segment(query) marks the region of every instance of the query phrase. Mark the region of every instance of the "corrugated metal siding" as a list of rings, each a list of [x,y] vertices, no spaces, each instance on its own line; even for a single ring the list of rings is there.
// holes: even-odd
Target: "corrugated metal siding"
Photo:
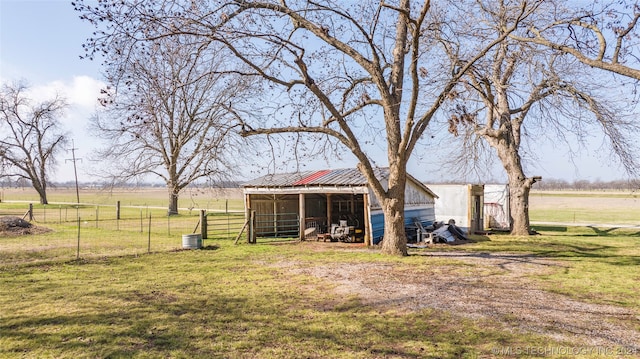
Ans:
[[[435,212],[433,206],[428,206],[426,207],[405,209],[404,213],[405,219],[405,227],[409,227],[414,225],[414,221],[417,220],[421,222],[424,227],[433,224],[435,221]],[[371,213],[372,241],[373,244],[377,244],[381,241],[384,234],[384,217],[382,211],[376,211]]]
[[[384,214],[380,211],[371,214],[372,239],[372,244],[377,244],[383,239],[384,229]]]

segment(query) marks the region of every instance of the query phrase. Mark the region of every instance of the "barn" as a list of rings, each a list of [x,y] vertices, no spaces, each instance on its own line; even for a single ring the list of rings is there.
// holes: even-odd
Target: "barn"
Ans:
[[[294,173],[271,174],[250,181],[243,184],[246,208],[255,212],[255,231],[257,236],[274,236],[308,238],[336,239],[337,234],[341,234],[341,240],[377,244],[382,238],[384,231],[384,219],[380,204],[375,197],[364,176],[356,169],[328,169],[316,171],[306,171]],[[434,203],[437,196],[421,182],[408,175],[405,197],[405,225],[410,228],[418,222],[424,226],[431,224],[435,221]],[[376,175],[384,184],[389,172],[387,168],[376,168]]]

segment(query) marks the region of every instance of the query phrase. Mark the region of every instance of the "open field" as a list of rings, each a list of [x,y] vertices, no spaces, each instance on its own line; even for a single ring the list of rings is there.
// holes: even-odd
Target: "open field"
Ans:
[[[221,233],[206,241],[203,250],[181,250],[177,237],[163,234],[165,223],[154,229],[153,248],[147,253],[147,233],[100,228],[84,228],[90,235],[76,261],[73,226],[63,223],[46,223],[51,232],[0,239],[0,358],[93,358],[97,357],[182,358],[501,358],[505,357],[640,358],[640,230],[592,227],[536,226],[541,235],[529,237],[514,237],[506,235],[474,236],[475,243],[455,246],[435,245],[422,249],[411,249],[409,258],[379,256],[377,249],[355,244],[314,242],[277,241],[235,245]],[[0,209],[16,203],[0,203]]]
[[[94,205],[115,205],[118,200],[124,206],[159,207],[166,208],[169,197],[166,188],[124,188],[110,189],[82,188],[79,192],[80,203]],[[222,211],[226,209],[231,210],[243,210],[242,190],[238,189],[195,188],[186,190],[180,196],[178,204],[181,209],[188,209],[192,208]],[[0,188],[0,202],[25,201],[36,203],[40,202],[36,191],[30,188]],[[56,203],[77,203],[76,188],[52,188],[47,193],[49,202]]]
[[[530,216],[532,222],[557,222],[581,224],[620,224],[640,226],[640,193],[620,192],[581,192],[575,191],[569,192],[539,191],[532,191],[530,198]]]
[[[530,215],[532,221],[551,222],[597,223],[640,224],[640,192],[566,191],[532,191],[530,197]],[[120,189],[106,190],[83,188],[80,193],[80,201],[90,206],[95,205],[114,206],[119,200],[123,206],[138,207],[166,208],[168,197],[165,188]],[[212,211],[243,211],[242,189],[190,189],[180,196],[179,205],[183,212],[200,209]],[[38,203],[37,193],[31,188],[0,188],[0,201],[7,203],[15,201]],[[76,193],[74,188],[54,188],[49,191],[49,202],[76,203]]]

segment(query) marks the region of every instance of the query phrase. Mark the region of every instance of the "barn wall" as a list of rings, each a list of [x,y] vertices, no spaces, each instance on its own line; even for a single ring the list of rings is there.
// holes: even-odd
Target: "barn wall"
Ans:
[[[434,198],[430,194],[426,192],[421,188],[416,185],[413,181],[407,179],[407,184],[405,190],[405,206],[410,206],[433,205],[434,203]],[[371,200],[371,207],[374,211],[382,208],[378,200],[372,190],[369,190],[369,196]],[[388,190],[388,185],[385,183],[383,183],[384,188]]]
[[[468,216],[469,203],[469,189],[467,185],[433,185],[429,184],[428,187],[440,197],[435,200],[435,217],[438,222],[447,222],[451,219],[455,220],[456,224],[462,227],[467,226],[470,220]]]
[[[428,186],[438,197],[435,202],[436,221],[446,223],[450,220],[453,219],[458,227],[467,232],[484,229],[483,217],[484,219],[484,185],[456,184],[429,184]],[[473,197],[477,197],[478,205],[474,206],[475,202]],[[477,221],[473,218],[477,215]]]

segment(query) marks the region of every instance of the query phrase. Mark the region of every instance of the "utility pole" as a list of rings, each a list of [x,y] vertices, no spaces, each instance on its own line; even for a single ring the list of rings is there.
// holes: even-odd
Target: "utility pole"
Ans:
[[[72,146],[71,150],[72,154],[72,159],[66,159],[65,162],[70,161],[74,162],[73,163],[75,179],[75,185],[76,189],[77,201],[78,205],[80,203],[79,194],[79,189],[77,171],[76,163],[78,160],[81,161],[83,160],[80,158],[76,158],[75,155],[75,150],[78,148],[75,148],[74,140],[72,138]]]

